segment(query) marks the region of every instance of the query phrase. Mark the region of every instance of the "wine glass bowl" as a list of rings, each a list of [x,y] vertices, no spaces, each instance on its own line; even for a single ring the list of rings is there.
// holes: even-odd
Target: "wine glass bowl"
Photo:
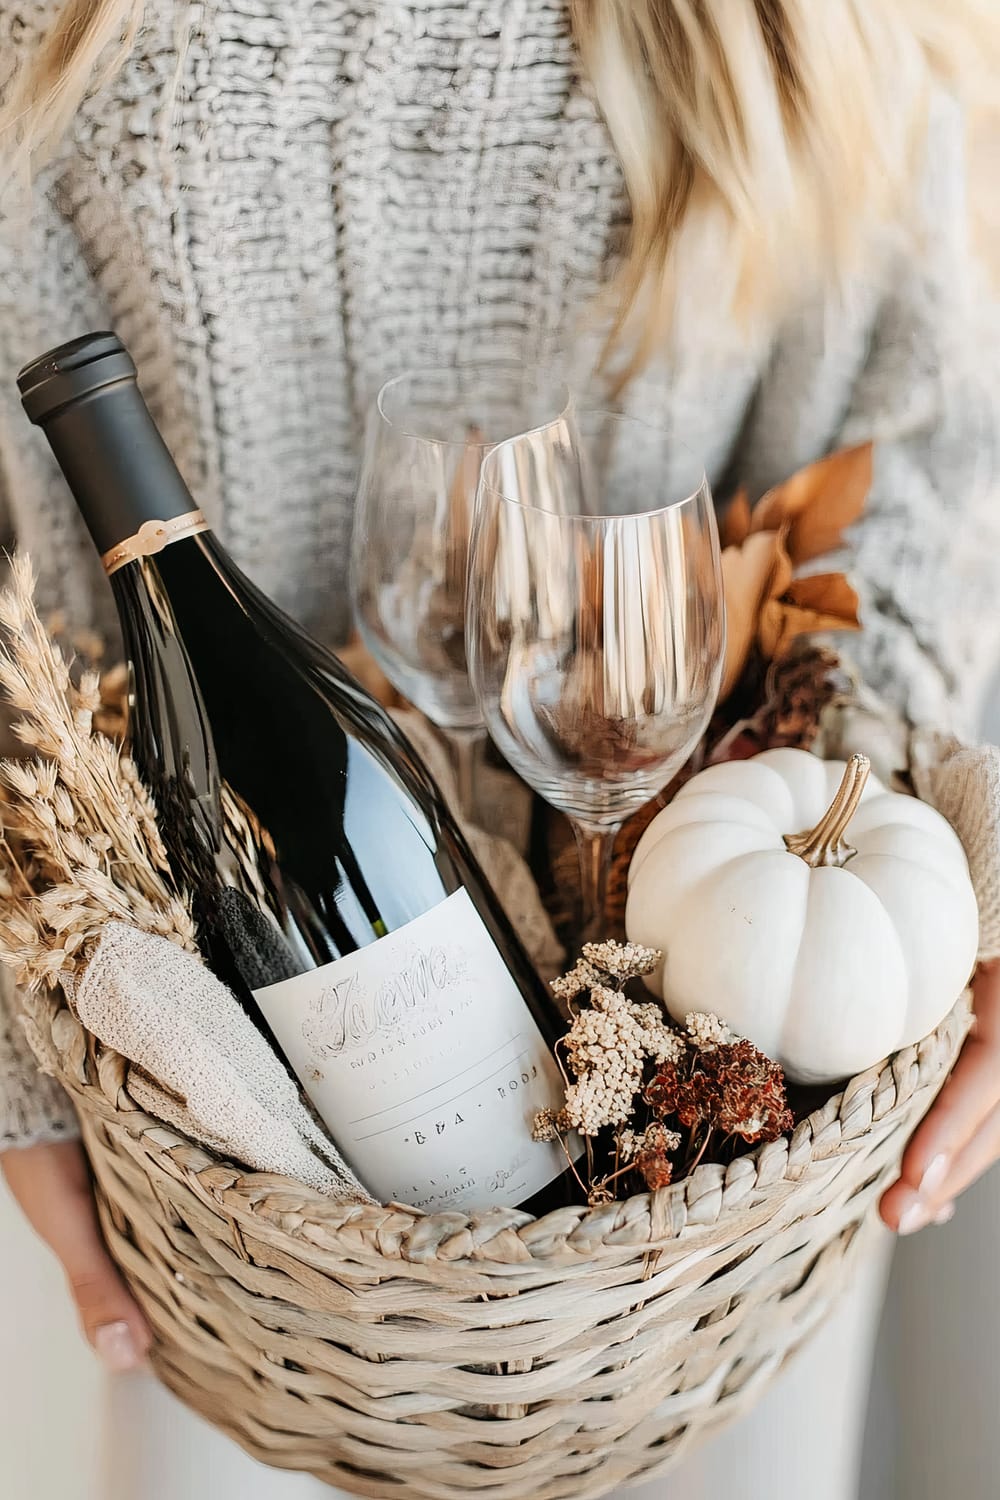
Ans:
[[[368,426],[357,500],[352,546],[351,583],[357,626],[366,647],[394,686],[442,730],[460,733],[482,731],[482,716],[468,676],[465,641],[465,599],[469,539],[481,463],[495,442],[561,415],[569,399],[563,386],[528,375],[521,366],[476,365],[409,372],[390,380],[380,389]]]
[[[589,925],[601,920],[601,879],[615,831],[670,780],[692,752],[713,710],[721,678],[725,638],[719,542],[712,499],[703,469],[672,448],[661,429],[634,418],[581,412],[558,429],[513,438],[495,447],[483,460],[470,555],[467,634],[470,670],[488,730],[513,767],[547,802],[570,816],[584,853]]]

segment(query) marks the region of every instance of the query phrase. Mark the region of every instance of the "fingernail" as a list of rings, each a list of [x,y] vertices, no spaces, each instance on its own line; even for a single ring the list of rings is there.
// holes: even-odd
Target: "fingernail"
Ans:
[[[944,1182],[948,1174],[949,1166],[949,1157],[942,1152],[933,1158],[922,1177],[919,1188],[920,1196],[927,1198],[933,1198]]]
[[[109,1324],[103,1325],[96,1330],[94,1344],[98,1356],[109,1370],[116,1373],[137,1369],[141,1362],[137,1347],[128,1323],[123,1320]]]
[[[955,1202],[950,1202],[941,1208],[935,1216],[933,1221],[935,1225],[943,1225],[948,1223],[954,1218],[956,1207]]]
[[[905,1211],[899,1220],[898,1233],[902,1236],[913,1234],[926,1226],[930,1220],[927,1210],[921,1202],[915,1200]]]

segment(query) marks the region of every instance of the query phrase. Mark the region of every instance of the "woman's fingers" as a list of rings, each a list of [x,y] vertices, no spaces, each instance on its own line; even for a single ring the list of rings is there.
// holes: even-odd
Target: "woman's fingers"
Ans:
[[[958,1158],[997,1102],[1000,1066],[995,1051],[970,1036],[953,1073],[925,1120],[918,1128],[904,1154],[899,1179],[882,1197],[881,1216],[890,1228],[906,1234],[924,1226],[931,1218],[930,1205],[942,1204]]]
[[[84,1234],[78,1244],[62,1259],[70,1289],[76,1303],[85,1335],[108,1368],[114,1371],[125,1371],[139,1368],[144,1362],[151,1340],[148,1325],[100,1240]]]
[[[955,1160],[943,1184],[930,1200],[930,1206],[935,1216],[946,1206],[976,1182],[1000,1157],[1000,1104],[993,1110]]]
[[[1000,1159],[1000,1105],[996,1105],[967,1144],[950,1163],[946,1175],[930,1189],[917,1193],[902,1181],[887,1191],[882,1200],[882,1217],[902,1234],[912,1233],[931,1224],[948,1223],[955,1213],[955,1199]]]
[[[143,1363],[152,1339],[148,1324],[106,1251],[100,1231],[85,1158],[77,1141],[63,1141],[10,1150],[2,1156],[3,1170],[12,1192],[31,1224],[55,1254],[63,1266],[86,1336],[105,1363],[113,1370],[135,1369]]]
[[[883,1218],[890,1228],[906,1234],[930,1224],[951,1204],[952,1200],[1000,1155],[1000,1127],[997,1123],[1000,1100],[1000,965],[992,964],[981,967],[974,985],[976,1021],[952,1075],[925,1120],[918,1128],[903,1157],[900,1178],[883,1196],[880,1207]]]
[[[934,1194],[950,1170],[950,1166],[990,1113],[1000,1098],[1000,1060],[995,1049],[972,1035],[967,1042],[952,1074],[926,1118],[918,1128],[905,1153],[901,1168],[901,1178],[913,1189]]]

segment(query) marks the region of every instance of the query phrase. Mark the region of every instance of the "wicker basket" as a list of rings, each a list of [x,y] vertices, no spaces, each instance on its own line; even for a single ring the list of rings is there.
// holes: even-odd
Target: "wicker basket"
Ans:
[[[865,1250],[879,1193],[894,1176],[905,1141],[952,1067],[969,1023],[969,1001],[964,997],[933,1035],[852,1082],[783,1139],[727,1166],[704,1165],[672,1188],[593,1210],[566,1208],[535,1222],[512,1211],[424,1216],[404,1207],[340,1207],[284,1178],[247,1173],[223,1164],[138,1110],[128,1096],[122,1059],[100,1051],[66,1007],[55,1002],[37,1019],[78,1106],[109,1245],[156,1330],[155,1369],[177,1395],[267,1464],[304,1471],[363,1496],[498,1500],[584,1500],[665,1469],[697,1440],[745,1406],[822,1318]]]

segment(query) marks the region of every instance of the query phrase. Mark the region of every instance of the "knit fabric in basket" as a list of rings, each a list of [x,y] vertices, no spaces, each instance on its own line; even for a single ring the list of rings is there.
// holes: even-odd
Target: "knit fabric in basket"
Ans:
[[[90,1032],[133,1065],[128,1072],[128,1092],[143,1109],[225,1156],[259,1170],[282,1173],[341,1201],[373,1201],[310,1115],[283,1064],[231,992],[199,960],[167,940],[111,920],[74,991],[75,1010]]]
[[[914,783],[920,796],[937,808],[956,830],[965,848],[979,905],[980,917],[980,959],[1000,958],[1000,748],[992,746],[966,747],[955,739],[928,732],[915,734],[911,743],[911,766]]]

